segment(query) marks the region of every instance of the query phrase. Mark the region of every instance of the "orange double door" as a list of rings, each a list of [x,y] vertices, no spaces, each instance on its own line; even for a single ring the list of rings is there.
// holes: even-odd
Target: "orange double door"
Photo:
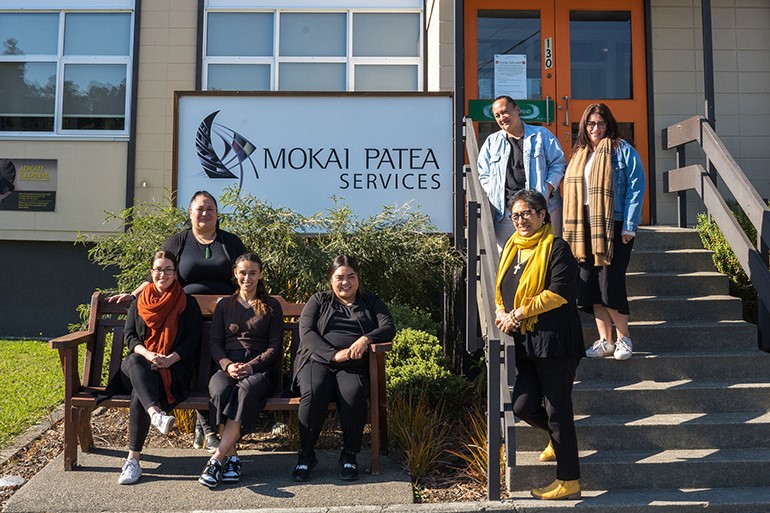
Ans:
[[[603,102],[609,106],[619,123],[622,136],[634,144],[641,156],[649,177],[649,156],[644,1],[638,0],[465,0],[465,83],[467,99],[491,99],[500,94],[511,94],[515,99],[545,100],[554,112],[538,123],[550,129],[557,136],[568,157],[574,143],[580,118],[586,107],[592,103]],[[480,141],[498,128],[492,120],[479,122],[478,129]],[[645,199],[643,222],[649,223],[648,193]]]

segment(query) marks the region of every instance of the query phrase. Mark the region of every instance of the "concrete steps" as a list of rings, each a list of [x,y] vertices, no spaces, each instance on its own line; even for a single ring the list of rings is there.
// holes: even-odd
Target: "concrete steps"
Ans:
[[[519,511],[550,511],[573,506],[596,512],[702,511],[737,512],[770,512],[770,412],[770,355],[757,349],[757,327],[743,321],[741,301],[728,295],[728,279],[715,271],[711,252],[703,249],[697,232],[668,227],[640,228],[628,272],[628,285],[634,357],[622,362],[611,359],[583,359],[578,369],[573,394],[581,462],[581,484],[584,490],[583,499],[554,505],[528,499],[529,489],[549,483],[555,476],[555,463],[542,463],[536,459],[547,442],[546,434],[519,421],[516,428],[516,465],[507,471],[508,487]],[[598,338],[592,317],[582,315],[586,344]]]

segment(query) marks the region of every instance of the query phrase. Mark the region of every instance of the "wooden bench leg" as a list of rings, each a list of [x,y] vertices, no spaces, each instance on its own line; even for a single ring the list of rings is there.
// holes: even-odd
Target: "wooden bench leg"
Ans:
[[[63,451],[64,465],[64,470],[68,471],[76,469],[77,465],[77,425],[79,414],[79,409],[74,407],[65,408],[64,429],[64,447]]]
[[[77,430],[80,447],[83,452],[91,452],[94,450],[95,446],[93,439],[91,427],[91,414],[93,410],[90,408],[80,408],[77,423]]]

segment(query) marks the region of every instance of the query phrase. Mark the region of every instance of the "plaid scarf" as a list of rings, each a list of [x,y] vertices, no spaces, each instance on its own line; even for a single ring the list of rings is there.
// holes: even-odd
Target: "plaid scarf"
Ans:
[[[612,140],[606,137],[598,144],[592,161],[588,187],[588,205],[591,240],[590,252],[594,257],[594,265],[601,266],[611,265],[613,250],[614,222],[614,203],[612,157]],[[581,263],[586,261],[588,255],[584,224],[584,196],[583,192],[584,172],[589,152],[589,147],[582,147],[571,158],[565,174],[564,183],[564,210],[563,237],[569,244],[576,259]]]

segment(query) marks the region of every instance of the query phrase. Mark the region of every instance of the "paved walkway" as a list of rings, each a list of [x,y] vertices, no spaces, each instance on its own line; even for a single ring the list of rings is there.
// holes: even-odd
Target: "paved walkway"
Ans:
[[[208,511],[299,508],[317,508],[325,512],[331,507],[352,506],[347,511],[372,511],[368,507],[412,504],[412,490],[408,474],[389,458],[381,458],[382,473],[378,476],[364,473],[359,481],[348,483],[338,479],[337,451],[318,451],[319,462],[309,483],[296,483],[289,475],[296,462],[296,453],[247,451],[241,453],[244,475],[238,485],[222,485],[212,490],[196,482],[207,458],[194,449],[147,449],[142,456],[143,477],[134,485],[118,485],[117,480],[126,448],[99,448],[96,453],[79,454],[79,471],[64,472],[61,455],[50,463],[12,496],[6,508],[7,513],[78,512],[133,512]],[[368,467],[368,454],[364,452],[358,457],[361,467]]]

